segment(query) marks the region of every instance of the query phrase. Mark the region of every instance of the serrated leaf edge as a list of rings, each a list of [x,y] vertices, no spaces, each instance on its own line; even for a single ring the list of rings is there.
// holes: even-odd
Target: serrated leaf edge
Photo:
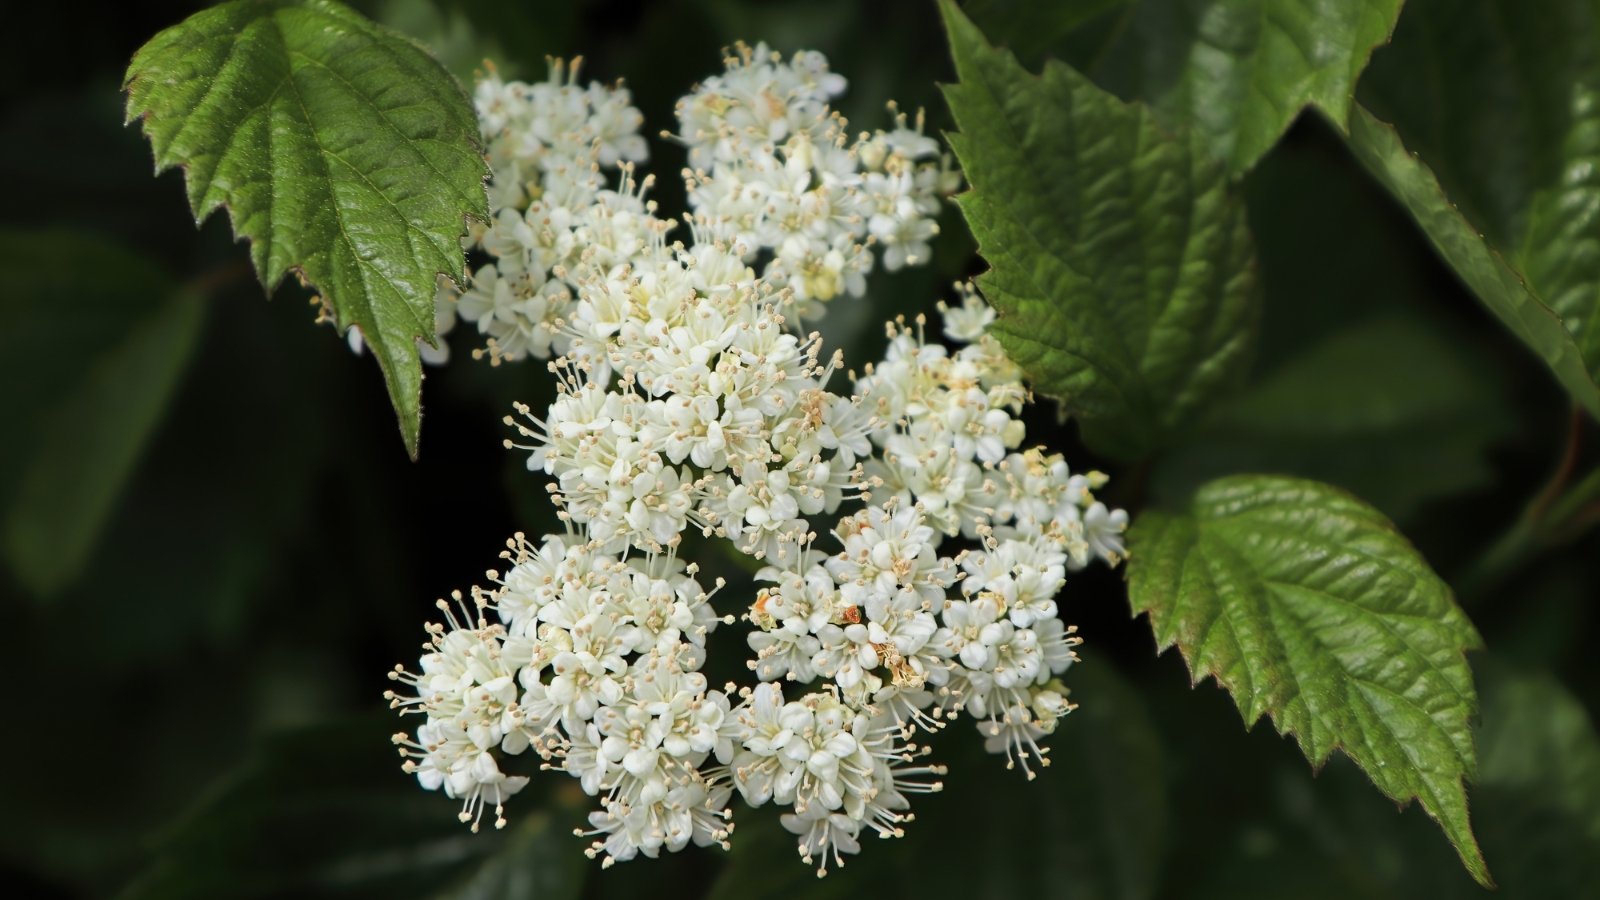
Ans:
[[[291,264],[273,278],[268,269],[266,250],[273,240],[270,231],[257,239],[241,232],[237,211],[226,199],[219,198],[202,207],[203,193],[195,195],[189,161],[170,158],[166,152],[156,149],[151,129],[152,110],[138,103],[135,87],[149,76],[137,71],[140,58],[148,48],[175,33],[194,18],[214,11],[220,7],[209,7],[161,31],[136,52],[123,79],[122,90],[129,98],[125,109],[124,126],[139,120],[141,133],[152,146],[156,177],[174,168],[182,171],[186,186],[186,197],[198,228],[221,208],[225,210],[234,242],[247,244],[257,279],[269,299],[287,275],[293,275],[300,285],[316,293],[332,308],[331,294],[307,276],[301,263]],[[416,373],[418,388],[414,421],[402,413],[402,409],[413,404],[402,402],[404,388],[386,353],[373,352],[394,405],[408,455],[415,461],[418,455],[423,408],[420,399],[420,384],[425,378],[414,341],[421,340],[436,348],[439,340],[432,326],[433,304],[430,300],[428,321],[412,316],[408,346],[396,348],[397,361]],[[355,23],[369,34],[402,41],[438,62],[427,47],[408,36],[371,21],[351,10]],[[355,252],[339,211],[333,213],[340,222],[340,234],[352,256],[364,272],[371,264]],[[465,258],[461,253],[462,263],[458,271],[437,271],[433,273],[435,280],[443,276],[459,288],[466,277]],[[486,204],[482,214],[469,209],[463,214],[462,233],[466,233],[472,222],[488,222]],[[453,74],[440,63],[440,71],[455,87],[462,102],[470,104],[471,100]],[[328,7],[337,5],[321,2],[286,4],[328,15]],[[477,134],[468,134],[473,150],[481,156],[481,142]],[[454,256],[423,235],[447,260]],[[485,194],[490,176],[486,168],[480,182]],[[283,38],[281,26],[269,15],[279,39]],[[448,181],[432,162],[424,157],[427,164],[442,179]],[[341,333],[354,324],[353,320],[339,329]],[[385,121],[390,121],[382,111],[373,107]],[[319,162],[327,173],[326,160],[319,157]],[[456,199],[471,202],[472,198],[464,196]],[[234,51],[231,46],[224,67]],[[363,287],[371,291],[364,276]],[[260,262],[255,259],[258,251],[262,254]],[[324,180],[331,180],[331,174],[324,174]],[[231,41],[236,48],[237,39]]]
[[[1251,708],[1246,709],[1245,700],[1239,693],[1236,679],[1202,661],[1202,667],[1197,669],[1193,650],[1180,641],[1174,628],[1161,626],[1163,618],[1169,623],[1177,616],[1161,616],[1151,604],[1140,604],[1129,590],[1129,599],[1132,619],[1144,615],[1149,619],[1158,657],[1176,645],[1190,677],[1191,687],[1196,687],[1208,677],[1229,695],[1240,715],[1247,732],[1264,717],[1268,719],[1277,734],[1293,738],[1315,773],[1319,772],[1336,750],[1358,766],[1376,788],[1403,810],[1414,802],[1424,800],[1421,796],[1395,796],[1379,783],[1366,763],[1351,752],[1343,740],[1333,736],[1326,751],[1317,759],[1308,746],[1309,737],[1281,723],[1278,712],[1263,704],[1258,710],[1253,690],[1249,700]],[[1466,838],[1470,843],[1471,860],[1466,850],[1458,846],[1457,850],[1469,872],[1482,886],[1492,889],[1495,885],[1475,836],[1469,829]],[[1476,756],[1462,759],[1463,775],[1457,782],[1461,790],[1463,808],[1470,812],[1465,790],[1466,784],[1476,779]],[[1463,665],[1467,665],[1466,651],[1483,649],[1482,637],[1467,620],[1467,635],[1472,640],[1457,653]],[[1415,546],[1384,517],[1380,524],[1415,554]],[[1438,815],[1431,810],[1429,801],[1420,804],[1426,814],[1455,842],[1450,830]],[[1476,695],[1462,698],[1468,707],[1469,722],[1477,717],[1479,711]],[[1318,483],[1320,487],[1342,495],[1344,499],[1361,503],[1355,496],[1335,486]],[[1380,685],[1371,685],[1380,688],[1431,717],[1409,700]],[[1431,805],[1440,806],[1439,797],[1429,790]],[[1135,558],[1135,547],[1130,550],[1130,575]],[[1267,476],[1292,481],[1305,481],[1279,476]],[[1199,536],[1197,527],[1192,543],[1197,544]],[[1228,476],[1228,478],[1247,478],[1256,476]],[[1418,657],[1428,660],[1425,654],[1417,653]],[[1435,671],[1439,670],[1429,662],[1429,667]],[[1418,781],[1426,787],[1426,780]]]

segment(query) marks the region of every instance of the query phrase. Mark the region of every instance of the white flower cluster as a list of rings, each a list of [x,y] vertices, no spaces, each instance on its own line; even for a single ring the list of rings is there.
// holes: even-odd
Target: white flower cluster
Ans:
[[[847,379],[799,324],[803,312],[840,291],[858,293],[876,243],[891,266],[923,259],[940,193],[955,186],[933,143],[906,128],[847,144],[826,100],[844,87],[814,52],[783,61],[760,47],[744,51],[680,104],[681,136],[691,149],[692,245],[666,241],[675,223],[659,218],[625,170],[619,192],[587,178],[640,150],[621,88],[578,88],[560,76],[534,88],[488,81],[478,94],[503,212],[480,241],[496,257],[461,299],[461,313],[488,333],[495,358],[551,354],[560,393],[547,409],[511,417],[531,469],[547,474],[566,534],[511,542],[506,571],[445,608],[448,624],[432,626],[420,673],[392,672],[410,690],[390,702],[426,722],[395,740],[423,786],[462,800],[462,819],[474,823],[527,783],[500,765],[528,748],[600,800],[587,833],[608,862],[728,840],[735,791],[751,806],[777,802],[805,860],[822,870],[858,849],[863,830],[898,836],[912,793],[939,790],[942,772],[910,738],[965,714],[1010,765],[1048,764],[1039,742],[1072,707],[1059,680],[1079,641],[1058,616],[1056,598],[1069,572],[1097,558],[1116,565],[1127,516],[1095,500],[1103,475],[1070,473],[1060,456],[1022,447],[1026,387],[988,328],[994,314],[969,287],[944,315],[946,343],[928,340],[923,321],[891,323],[886,358]],[[698,540],[724,540],[758,562],[761,588],[743,609],[758,687],[713,689],[700,672],[710,631],[735,619],[712,611],[711,597],[679,555]],[[516,272],[505,316],[476,306]],[[522,307],[535,280],[560,302]],[[594,205],[569,210],[558,197],[589,190]]]
[[[668,225],[655,221],[640,189],[627,174],[613,189],[607,171],[632,172],[632,164],[646,160],[648,146],[638,130],[644,120],[624,86],[579,85],[579,61],[569,67],[553,61],[547,81],[533,84],[502,81],[492,70],[476,85],[475,102],[492,175],[489,190],[492,221],[469,235],[468,250],[483,250],[493,261],[474,270],[470,284],[455,302],[459,317],[473,324],[487,340],[487,353],[495,362],[564,353],[567,343],[559,325],[569,311],[582,271],[601,271],[627,262]]]
[[[432,626],[418,675],[397,667],[391,677],[412,687],[409,697],[390,693],[392,705],[427,716],[416,736],[397,735],[409,771],[428,789],[440,788],[463,801],[461,818],[476,828],[484,808],[492,803],[501,826],[503,799],[524,787],[528,778],[502,774],[494,752],[517,755],[531,748],[580,780],[586,791],[607,797],[593,821],[616,859],[725,839],[726,769],[700,770],[712,755],[725,765],[739,731],[726,694],[709,688],[700,673],[706,636],[718,623],[691,567],[670,556],[635,556],[624,560],[589,543],[551,536],[535,547],[518,534],[504,555],[513,563],[491,592],[474,588],[471,607],[458,594],[453,605],[440,601],[449,624]]]
[[[689,197],[697,238],[740,247],[747,262],[766,256],[761,278],[775,288],[789,288],[797,301],[796,312],[804,316],[818,311],[810,301],[827,301],[840,294],[860,297],[875,260],[867,245],[882,247],[884,265],[889,271],[928,260],[941,198],[959,188],[959,179],[935,140],[923,133],[920,117],[913,129],[902,114],[895,129],[848,138],[845,120],[830,111],[827,103],[845,89],[845,79],[831,71],[820,53],[800,52],[787,62],[764,46],[739,47],[723,74],[709,78],[678,103],[679,139],[689,147]]]

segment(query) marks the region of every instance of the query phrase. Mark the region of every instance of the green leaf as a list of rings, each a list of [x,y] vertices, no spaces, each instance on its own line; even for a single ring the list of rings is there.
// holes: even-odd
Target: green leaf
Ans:
[[[1378,55],[1362,87],[1362,99],[1377,116],[1351,120],[1352,141],[1369,165],[1407,205],[1453,267],[1508,326],[1542,356],[1579,401],[1600,416],[1595,380],[1600,377],[1600,8],[1588,0],[1551,0],[1533,13],[1516,0],[1480,0],[1469,5],[1443,0],[1419,0],[1408,5],[1391,47]],[[1552,310],[1572,336],[1564,339],[1549,324]],[[1374,118],[1394,122],[1399,136],[1390,134]],[[1470,234],[1489,246],[1487,250],[1468,247]],[[1404,159],[1401,140],[1422,162]]]
[[[462,281],[464,258],[459,242],[469,216],[487,219],[486,167],[478,148],[476,115],[459,85],[423,48],[330,0],[237,0],[201,12],[157,35],[135,55],[125,78],[129,120],[139,117],[153,146],[158,172],[176,166],[186,170],[189,201],[198,221],[226,206],[236,234],[249,240],[256,270],[269,292],[290,272],[323,294],[341,329],[358,326],[382,368],[408,450],[414,457],[419,434],[421,372],[416,340],[434,341],[433,304],[438,274]]]
[[[1359,322],[1332,334],[1257,379],[1244,393],[1224,405],[1199,431],[1162,459],[1153,477],[1161,492],[1172,496],[1211,478],[1243,471],[1279,472],[1330,482],[1355,493],[1398,520],[1413,514],[1424,502],[1480,486],[1493,477],[1486,451],[1496,440],[1506,436],[1514,422],[1492,399],[1501,392],[1493,377],[1430,323],[1411,315],[1390,313]]]
[[[797,860],[794,836],[779,828],[768,810],[741,812],[728,863],[710,891],[712,900],[757,900],[769,897],[861,897],[883,892],[883,884],[893,884],[895,894],[922,898],[1037,897],[1047,900],[1147,900],[1157,890],[1168,839],[1168,806],[1162,745],[1141,698],[1107,663],[1093,660],[1075,665],[1063,678],[1079,706],[1045,742],[1052,763],[1030,781],[1019,771],[1003,771],[1004,759],[984,752],[969,723],[959,723],[933,739],[936,759],[950,767],[942,793],[912,799],[916,820],[905,826],[905,836],[892,841],[864,840],[862,850],[818,884],[813,872]],[[983,825],[1016,821],[1025,815],[1030,843],[1048,850],[1019,865],[1016,829]],[[962,866],[930,866],[927,860],[964,859]]]
[[[25,233],[0,231],[0,277],[16,287],[0,299],[7,325],[0,332],[0,381],[11,386],[0,409],[12,435],[0,452],[0,499],[4,499],[3,546],[5,560],[23,584],[40,597],[53,597],[80,575],[102,529],[164,413],[197,342],[204,311],[198,296],[177,286],[159,268],[118,245],[78,232]]]
[[[1272,476],[1237,476],[1203,485],[1185,511],[1146,510],[1130,532],[1130,600],[1135,614],[1148,613],[1160,651],[1177,644],[1196,682],[1211,675],[1232,694],[1248,726],[1267,714],[1280,733],[1293,734],[1311,764],[1319,767],[1336,748],[1348,754],[1386,795],[1402,804],[1414,799],[1442,826],[1470,873],[1486,886],[1490,877],[1471,830],[1463,779],[1473,778],[1475,764],[1470,722],[1477,700],[1464,652],[1482,643],[1446,586],[1384,517],[1352,496],[1317,482]]]
[[[436,897],[442,900],[504,900],[576,898],[581,891],[586,865],[582,841],[573,837],[565,809],[540,810],[537,792],[518,794],[518,809],[508,810],[511,822],[503,832],[488,827],[476,835],[455,819],[459,804],[420,789],[413,778],[402,774],[384,733],[395,725],[386,714],[311,727],[264,739],[253,758],[217,787],[160,841],[149,868],[122,893],[123,900],[229,897]]]
[[[1077,60],[1070,51],[1063,57],[1082,66],[1097,83],[1125,98],[1144,100],[1167,121],[1190,124],[1234,176],[1248,171],[1269,151],[1303,109],[1313,105],[1343,123],[1352,108],[1356,83],[1376,47],[1388,42],[1403,0],[1353,0],[1313,3],[1302,0],[1143,0],[1118,12],[1106,40],[1088,48],[1094,55]],[[987,30],[992,20],[1002,29],[990,35],[1010,41],[1020,51],[1044,45],[1070,50],[1065,33],[1113,5],[1105,0],[1079,0],[1053,4],[1027,4],[1038,9],[1018,21],[1003,22],[993,13],[1008,12],[1011,4],[986,2],[971,10],[974,19]]]
[[[1348,134],[1351,148],[1362,165],[1395,194],[1442,257],[1501,322],[1540,357],[1572,397],[1592,413],[1600,416],[1600,391],[1572,334],[1499,250],[1492,246],[1455,206],[1429,168],[1405,147],[1395,130],[1360,107],[1352,117]]]
[[[961,132],[948,136],[973,188],[959,200],[991,270],[978,278],[979,288],[1001,314],[993,331],[1039,390],[1061,399],[1095,450],[1123,459],[1137,458],[1158,447],[1233,381],[1243,367],[1258,316],[1252,243],[1241,200],[1195,136],[1164,133],[1144,107],[1122,103],[1064,65],[1048,62],[1039,78],[1025,71],[1009,52],[994,49],[951,2],[943,8],[960,82],[944,89]]]

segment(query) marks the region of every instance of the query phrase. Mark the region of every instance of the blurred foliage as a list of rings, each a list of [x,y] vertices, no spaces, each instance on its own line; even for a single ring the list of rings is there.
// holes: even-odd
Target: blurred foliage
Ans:
[[[22,385],[31,381],[44,389],[10,391],[2,413],[21,435],[0,448],[0,504],[9,509],[0,538],[6,561],[35,596],[49,600],[80,572],[120,490],[194,350],[204,311],[196,290],[181,287],[142,258],[85,232],[59,231],[0,233],[0,273],[14,285],[30,285],[39,270],[54,276],[4,298],[7,327],[0,340],[4,384]],[[75,334],[75,354],[36,353],[68,333]]]
[[[31,3],[7,10],[16,45],[0,59],[0,226],[31,252],[8,252],[0,404],[10,424],[0,448],[0,516],[38,534],[0,568],[0,608],[11,627],[18,707],[1,758],[14,774],[0,790],[0,883],[26,898],[237,896],[579,897],[918,894],[928,897],[1449,897],[1481,895],[1419,808],[1398,813],[1339,757],[1313,777],[1291,742],[1240,726],[1231,700],[1207,684],[1192,690],[1176,653],[1157,658],[1147,624],[1130,620],[1119,573],[1084,573],[1063,598],[1063,615],[1081,626],[1088,661],[1068,678],[1077,702],[1038,781],[1002,771],[965,725],[932,738],[952,772],[946,793],[922,798],[905,840],[876,844],[819,884],[769,810],[743,811],[730,854],[699,850],[603,870],[582,856],[582,808],[563,779],[536,779],[505,832],[473,835],[455,821],[455,805],[402,775],[386,736],[398,727],[380,700],[388,667],[415,654],[434,597],[481,577],[511,531],[546,527],[544,486],[499,445],[508,403],[549,396],[543,369],[475,364],[460,333],[453,365],[428,374],[424,450],[414,465],[399,450],[378,372],[314,320],[305,292],[286,286],[267,304],[222,221],[195,230],[178,174],[153,178],[150,150],[123,121],[117,83],[135,48],[203,3],[110,4],[85,28],[80,7]],[[1362,494],[1394,517],[1433,568],[1453,581],[1521,514],[1570,446],[1578,474],[1595,467],[1600,435],[1586,417],[1569,430],[1569,398],[1430,248],[1430,238],[1317,116],[1302,116],[1243,179],[1264,296],[1262,338],[1247,388],[1158,466],[1114,469],[1109,499],[1134,508],[1218,474],[1247,419],[1252,466],[1324,479]],[[823,50],[852,82],[843,110],[862,129],[884,121],[886,97],[951,126],[935,85],[954,78],[932,2],[369,0],[356,7],[425,41],[463,78],[491,55],[504,73],[538,78],[547,54],[584,55],[589,77],[628,79],[653,133],[672,124],[672,102],[738,39]],[[1469,788],[1473,820],[1503,898],[1599,895],[1595,716],[1600,713],[1600,661],[1592,651],[1600,545],[1592,531],[1533,547],[1465,603],[1490,652],[1471,656],[1482,696],[1479,784]],[[1035,4],[973,1],[978,23],[1033,65],[1053,54],[1130,99],[1130,22],[1173,4],[1106,0]],[[857,361],[878,350],[881,318],[924,309],[976,266],[960,216],[950,215],[933,266],[874,279],[870,302],[839,309],[827,335]],[[1552,170],[1541,155],[1540,182],[1486,181],[1478,168],[1516,163],[1401,124],[1402,133],[1491,236],[1524,234]],[[193,339],[175,324],[164,366],[134,366],[104,323],[142,321],[194,296]],[[1041,410],[1029,430],[1085,467],[1096,461],[1075,430]],[[1505,49],[1469,88],[1518,108]],[[1437,25],[1402,15],[1389,66],[1404,81],[1401,47]],[[675,172],[682,149],[653,137],[654,168]],[[45,519],[17,505],[25,494],[62,498]],[[1524,140],[1509,127],[1472,126],[1473,141]],[[680,209],[682,187],[664,177],[658,199]],[[1317,390],[1296,404],[1283,383]],[[1448,4],[1413,2],[1422,19]]]
[[[330,725],[302,728],[261,740],[251,755],[164,835],[153,863],[119,895],[127,900],[229,897],[432,897],[444,900],[533,896],[555,900],[579,896],[585,862],[562,824],[572,805],[521,817],[515,827],[475,835],[417,791],[394,791],[393,752],[382,738],[393,724],[386,715],[368,714]]]

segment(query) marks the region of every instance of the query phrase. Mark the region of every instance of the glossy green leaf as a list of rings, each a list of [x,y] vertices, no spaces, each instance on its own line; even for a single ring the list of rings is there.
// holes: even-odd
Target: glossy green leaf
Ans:
[[[1444,584],[1384,516],[1350,495],[1317,482],[1272,476],[1236,476],[1205,484],[1182,511],[1146,509],[1130,531],[1130,600],[1135,614],[1148,614],[1160,650],[1177,644],[1196,682],[1211,675],[1232,694],[1248,726],[1267,715],[1280,733],[1292,734],[1311,763],[1319,767],[1336,748],[1348,754],[1386,795],[1404,804],[1415,798],[1442,827],[1473,877],[1488,885],[1489,873],[1471,831],[1463,780],[1473,778],[1475,761],[1470,722],[1478,703],[1464,652],[1482,641]]]
[[[7,324],[0,332],[0,381],[9,386],[0,412],[12,432],[0,457],[6,488],[0,491],[4,512],[0,548],[16,577],[39,597],[52,597],[81,575],[101,531],[158,424],[196,345],[204,313],[200,300],[146,260],[121,247],[80,232],[0,232],[0,276],[14,287],[0,301]]]
[[[970,722],[959,722],[931,739],[935,758],[949,765],[943,793],[911,798],[916,820],[905,825],[905,837],[890,841],[864,840],[860,855],[848,857],[819,884],[812,870],[798,861],[794,836],[780,829],[768,810],[740,811],[729,861],[709,893],[712,900],[751,900],[792,897],[862,897],[893,886],[895,894],[925,898],[1038,897],[1047,900],[1144,900],[1155,895],[1168,842],[1168,800],[1163,772],[1164,753],[1153,722],[1140,697],[1107,663],[1092,660],[1076,665],[1063,677],[1079,706],[1044,743],[1052,763],[1029,781],[1020,770],[1004,771],[1005,758],[985,753]],[[1050,849],[1024,860],[1017,830],[1025,826],[1031,845]],[[928,860],[963,859],[960,866],[929,865]]]
[[[415,455],[419,431],[421,371],[416,341],[434,341],[433,302],[439,273],[462,281],[464,258],[459,242],[468,216],[487,217],[486,166],[478,151],[476,115],[459,85],[423,48],[330,0],[237,0],[201,12],[157,35],[136,54],[126,74],[129,119],[140,118],[155,151],[157,171],[179,166],[186,171],[189,201],[198,221],[226,206],[237,235],[249,239],[255,269],[270,292],[290,272],[321,293],[342,329],[357,325],[380,363],[408,450]]]
[[[1165,121],[1191,125],[1216,157],[1236,176],[1252,168],[1279,139],[1303,109],[1314,105],[1339,122],[1346,119],[1352,106],[1356,84],[1374,49],[1388,41],[1403,0],[1148,0],[1114,5],[1104,0],[1025,4],[1031,11],[1019,18],[1010,3],[990,1],[972,7],[973,18],[986,30],[995,22],[991,36],[1023,51],[1041,47],[1079,65],[1100,85],[1123,97],[1148,102]],[[1068,35],[1096,15],[1108,21],[1104,37],[1078,48]]]
[[[1408,5],[1392,46],[1379,54],[1362,86],[1362,99],[1377,116],[1353,118],[1351,141],[1365,162],[1405,203],[1451,265],[1499,318],[1546,360],[1566,388],[1590,410],[1600,415],[1595,379],[1600,376],[1600,8],[1588,0],[1554,0],[1533,11],[1516,0],[1419,0]],[[1568,337],[1549,325],[1552,312],[1564,322]],[[1374,121],[1380,117],[1394,123],[1398,137]],[[1405,156],[1405,148],[1420,155],[1420,162]],[[1469,246],[1475,238],[1488,249]]]
[[[1161,460],[1153,479],[1170,496],[1215,477],[1244,471],[1275,472],[1326,481],[1352,491],[1397,520],[1413,514],[1426,501],[1478,487],[1492,478],[1487,449],[1509,433],[1514,421],[1493,401],[1500,390],[1491,375],[1431,324],[1417,317],[1390,313],[1356,323],[1330,335],[1255,380],[1247,390],[1221,407],[1199,430]]]
[[[1156,448],[1232,382],[1244,365],[1258,315],[1252,244],[1243,206],[1223,172],[1211,162],[1196,136],[1167,134],[1142,106],[1124,104],[1061,63],[1047,63],[1040,77],[1026,72],[1009,52],[994,49],[953,4],[943,6],[960,82],[944,89],[960,131],[948,137],[973,188],[959,200],[991,270],[978,278],[979,288],[1001,314],[993,331],[1038,389],[1061,400],[1096,450],[1122,458],[1138,458]]]

